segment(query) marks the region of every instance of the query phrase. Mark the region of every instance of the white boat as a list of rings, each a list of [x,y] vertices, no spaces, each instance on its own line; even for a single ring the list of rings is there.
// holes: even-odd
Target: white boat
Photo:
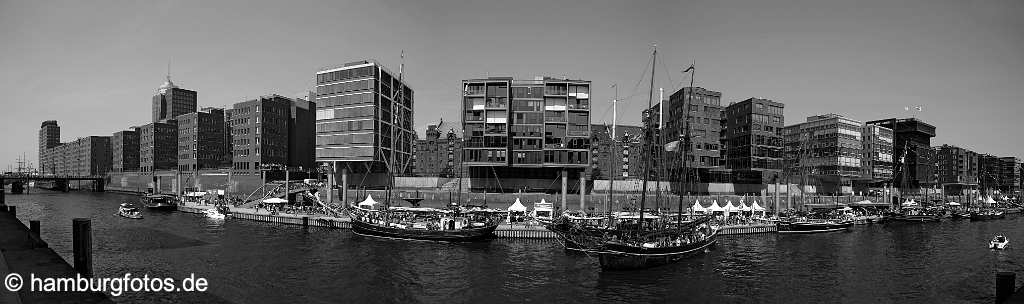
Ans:
[[[142,219],[143,217],[140,210],[134,206],[129,203],[122,203],[119,208],[116,214],[123,217],[133,219]]]
[[[222,220],[226,218],[225,214],[220,212],[216,209],[207,209],[204,213],[205,217],[212,219]]]
[[[999,250],[1005,249],[1008,245],[1009,241],[1008,240],[1005,236],[999,235],[1000,236],[995,236],[990,242],[989,248],[992,249],[1001,249]]]

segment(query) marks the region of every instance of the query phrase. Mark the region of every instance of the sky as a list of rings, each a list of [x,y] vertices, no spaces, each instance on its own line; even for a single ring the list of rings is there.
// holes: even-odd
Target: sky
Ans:
[[[421,135],[428,124],[459,121],[461,80],[493,76],[508,76],[531,79],[537,75],[592,80],[592,124],[611,122],[612,83],[618,87],[620,124],[638,124],[641,110],[647,105],[651,51],[656,44],[655,91],[663,87],[666,97],[690,80],[681,71],[696,62],[695,85],[721,92],[723,105],[756,96],[784,103],[787,125],[804,121],[810,115],[837,113],[860,121],[914,116],[938,127],[932,145],[951,144],[999,156],[1024,156],[1024,142],[1015,138],[1023,125],[1017,113],[1024,113],[1024,17],[1024,1],[890,0],[834,1],[809,0],[705,1],[560,1],[538,0],[496,1],[441,0],[433,1],[22,1],[0,0],[0,139],[0,165],[4,171],[23,153],[36,165],[39,127],[43,120],[58,120],[64,143],[85,136],[110,134],[151,121],[151,99],[169,71],[175,84],[198,92],[199,106],[225,107],[260,95],[279,94],[296,98],[312,88],[318,68],[372,58],[397,72],[404,51],[405,78],[415,91],[415,126]],[[919,105],[924,111],[904,111]]]

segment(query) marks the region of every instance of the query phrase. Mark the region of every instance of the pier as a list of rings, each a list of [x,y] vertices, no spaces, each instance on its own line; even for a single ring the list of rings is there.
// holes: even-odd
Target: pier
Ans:
[[[0,238],[0,276],[6,278],[8,274],[15,273],[21,275],[25,284],[19,292],[11,292],[6,288],[0,288],[0,303],[114,303],[106,294],[98,292],[30,292],[29,274],[33,274],[37,277],[50,278],[76,278],[76,269],[49,247],[39,236],[41,225],[38,221],[31,221],[32,230],[25,226],[16,216],[17,209],[12,206],[0,205]],[[91,255],[91,248],[89,248],[87,254]]]

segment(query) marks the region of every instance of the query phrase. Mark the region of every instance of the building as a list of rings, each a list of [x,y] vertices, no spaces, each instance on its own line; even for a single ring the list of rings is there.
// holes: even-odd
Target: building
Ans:
[[[980,159],[980,155],[970,150],[956,146],[950,145],[943,145],[935,148],[936,158],[936,167],[937,181],[946,194],[961,194],[965,190],[973,189],[979,185]]]
[[[111,140],[112,152],[112,172],[135,172],[140,170],[140,141],[138,128],[133,128],[133,130],[114,132]]]
[[[442,177],[446,178],[457,177],[464,172],[461,168],[462,150],[462,141],[453,128],[449,128],[446,133],[442,128],[446,127],[443,122],[437,125],[429,125],[426,131],[425,138],[416,140],[415,158],[416,160],[414,170],[415,174],[421,176]]]
[[[336,173],[343,174],[355,170],[361,173],[384,173],[393,164],[395,174],[405,174],[411,166],[415,133],[412,126],[413,122],[414,92],[404,79],[374,61],[356,61],[340,67],[326,68],[316,72],[316,142],[315,147],[316,161],[327,163],[338,169]],[[381,174],[375,174],[380,178],[370,179],[368,183],[377,184],[386,183]]]
[[[200,111],[184,114],[177,116],[177,164],[178,170],[186,172],[208,169],[225,168],[231,166],[230,153],[225,149],[224,124],[224,109],[216,108],[204,108]]]
[[[51,174],[73,176],[92,176],[103,175],[110,172],[112,163],[111,144],[111,137],[107,136],[88,136],[79,138],[74,141],[62,144],[49,149],[50,157],[53,162],[49,164],[53,173]]]
[[[1021,174],[1021,162],[1019,158],[1015,157],[998,157],[998,182],[997,187],[1002,193],[1007,195],[1012,194],[1020,194]]]
[[[180,115],[196,112],[197,108],[197,95],[196,91],[189,90],[180,88],[171,82],[169,74],[165,83],[158,88],[157,93],[152,99],[152,121],[157,122],[172,119]]]
[[[935,166],[934,152],[930,144],[930,139],[936,135],[936,127],[915,118],[893,118],[866,122],[869,125],[875,125],[891,129],[894,133],[893,153],[894,157],[894,183],[896,188],[900,188],[913,193],[922,188],[931,188],[936,182],[934,170]]]
[[[42,123],[39,132],[39,146],[38,150],[39,158],[38,162],[39,166],[39,171],[43,174],[53,174],[55,169],[53,161],[48,151],[48,150],[60,145],[60,128],[56,120],[47,120]]]
[[[698,87],[684,87],[670,95],[666,115],[664,115],[665,127],[662,131],[665,142],[670,143],[677,140],[682,140],[688,133],[690,138],[690,145],[686,149],[686,162],[685,167],[695,171],[690,173],[698,178],[694,182],[710,182],[711,171],[722,167],[721,155],[722,143],[721,139],[722,117],[721,92],[713,91]],[[666,166],[670,167],[670,176],[675,177],[680,173],[679,169],[683,168],[680,151],[665,153]]]
[[[311,131],[314,122],[311,115],[312,104],[305,100],[288,98],[276,94],[264,96],[251,100],[234,104],[231,113],[231,136],[233,143],[232,155],[233,169],[241,174],[257,175],[264,166],[287,167],[298,171],[298,167],[313,168],[314,153],[311,145],[313,133]],[[294,137],[308,137],[302,140]]]
[[[893,147],[894,139],[893,131],[888,128],[876,125],[865,124],[861,131],[863,139],[863,147],[861,180],[870,186],[883,187],[892,182],[893,176]]]
[[[725,156],[722,160],[726,168],[732,171],[733,180],[737,183],[754,184],[762,184],[773,183],[782,171],[784,160],[784,143],[782,135],[784,124],[784,104],[761,98],[750,98],[743,101],[731,104],[724,109],[721,133],[721,142],[725,143],[722,148]]]
[[[491,77],[484,79],[463,80],[462,91],[464,145],[463,160],[474,188],[512,191],[529,189],[557,191],[561,189],[561,183],[553,182],[561,177],[574,181],[569,187],[578,186],[576,180],[584,175],[590,165],[591,134],[590,125],[590,81],[539,77],[532,80],[516,80],[510,77]]]
[[[178,136],[177,120],[170,119],[151,123],[142,126],[138,128],[139,144],[139,171],[152,173],[158,170],[173,170],[177,168]]]
[[[637,178],[642,171],[640,157],[642,154],[641,150],[642,126],[618,125],[615,130],[617,139],[613,142],[611,134],[612,128],[606,125],[593,125],[592,130],[592,144],[591,179],[595,180],[613,178],[618,179]]]
[[[818,187],[817,193],[845,193],[843,186],[852,186],[853,179],[860,179],[863,153],[863,140],[862,135],[863,123],[837,114],[827,114],[808,117],[806,122],[785,127],[783,133],[785,144],[785,174],[790,180],[805,185],[810,184]]]

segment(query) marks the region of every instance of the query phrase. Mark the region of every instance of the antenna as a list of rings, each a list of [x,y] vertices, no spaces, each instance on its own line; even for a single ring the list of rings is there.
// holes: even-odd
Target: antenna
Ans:
[[[168,81],[169,82],[170,82],[171,74],[171,61],[172,60],[168,59],[167,66],[167,72],[166,77]]]

